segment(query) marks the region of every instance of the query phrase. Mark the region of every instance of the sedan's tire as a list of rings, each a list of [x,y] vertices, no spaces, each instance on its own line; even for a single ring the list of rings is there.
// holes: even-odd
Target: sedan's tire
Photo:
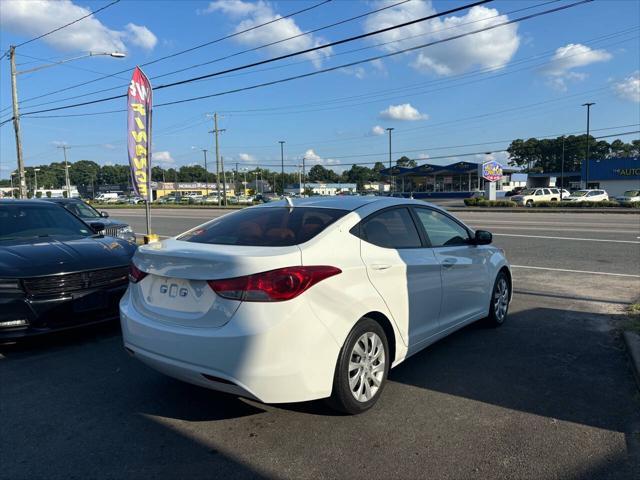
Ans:
[[[329,405],[335,409],[348,414],[359,414],[371,408],[379,398],[385,385],[391,360],[389,353],[388,341],[384,331],[380,324],[369,318],[363,317],[354,327],[347,337],[340,353],[335,370],[332,395],[328,400]]]
[[[508,312],[509,304],[511,296],[511,285],[508,277],[505,271],[500,271],[497,276],[492,291],[489,309],[489,315],[485,319],[485,325],[493,327],[500,327],[505,322]]]
[[[533,202],[532,200],[528,200],[525,205],[527,207],[533,207]]]

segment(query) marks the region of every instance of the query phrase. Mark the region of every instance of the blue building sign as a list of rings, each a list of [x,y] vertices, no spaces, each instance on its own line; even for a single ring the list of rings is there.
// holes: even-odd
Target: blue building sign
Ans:
[[[600,160],[591,159],[589,163],[589,181],[622,180],[640,180],[640,157],[628,157],[626,158],[615,158]],[[586,164],[583,164],[581,171],[582,179],[586,178]]]

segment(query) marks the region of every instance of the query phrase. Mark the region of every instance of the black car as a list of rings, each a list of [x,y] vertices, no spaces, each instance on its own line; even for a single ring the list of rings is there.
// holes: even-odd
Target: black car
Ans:
[[[33,200],[0,200],[0,341],[4,341],[118,318],[118,302],[127,288],[129,263],[137,247],[130,242],[96,233],[105,227],[100,223],[89,225],[59,206],[47,201]]]
[[[53,202],[63,207],[87,223],[96,222],[102,223],[105,227],[103,233],[106,235],[121,238],[135,243],[136,237],[130,225],[121,221],[109,218],[109,214],[104,211],[99,211],[81,200],[76,198],[47,198],[42,200]]]

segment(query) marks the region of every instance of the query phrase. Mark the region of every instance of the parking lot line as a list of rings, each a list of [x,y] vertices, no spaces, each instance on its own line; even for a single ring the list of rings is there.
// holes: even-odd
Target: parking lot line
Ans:
[[[588,271],[579,270],[565,269],[545,267],[530,266],[518,265],[511,265],[512,268],[532,269],[537,270],[556,271],[560,272],[577,273],[597,275],[613,276],[626,277],[636,278],[640,278],[640,275],[629,274],[615,273],[604,272]]]
[[[495,233],[494,236],[507,236],[516,237],[535,238],[546,239],[569,240],[582,241],[605,242],[615,243],[636,244],[640,244],[640,241],[626,240],[600,239],[581,238],[569,237],[543,236],[516,234],[499,233]]]

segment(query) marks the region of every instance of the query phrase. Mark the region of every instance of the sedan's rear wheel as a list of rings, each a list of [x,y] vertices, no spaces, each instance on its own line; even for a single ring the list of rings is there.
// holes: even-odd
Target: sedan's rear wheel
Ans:
[[[390,360],[387,337],[378,322],[368,318],[363,318],[356,325],[348,336],[340,353],[334,377],[333,394],[329,400],[331,405],[338,410],[351,414],[356,414],[366,411],[374,405],[382,392],[388,373]]]

